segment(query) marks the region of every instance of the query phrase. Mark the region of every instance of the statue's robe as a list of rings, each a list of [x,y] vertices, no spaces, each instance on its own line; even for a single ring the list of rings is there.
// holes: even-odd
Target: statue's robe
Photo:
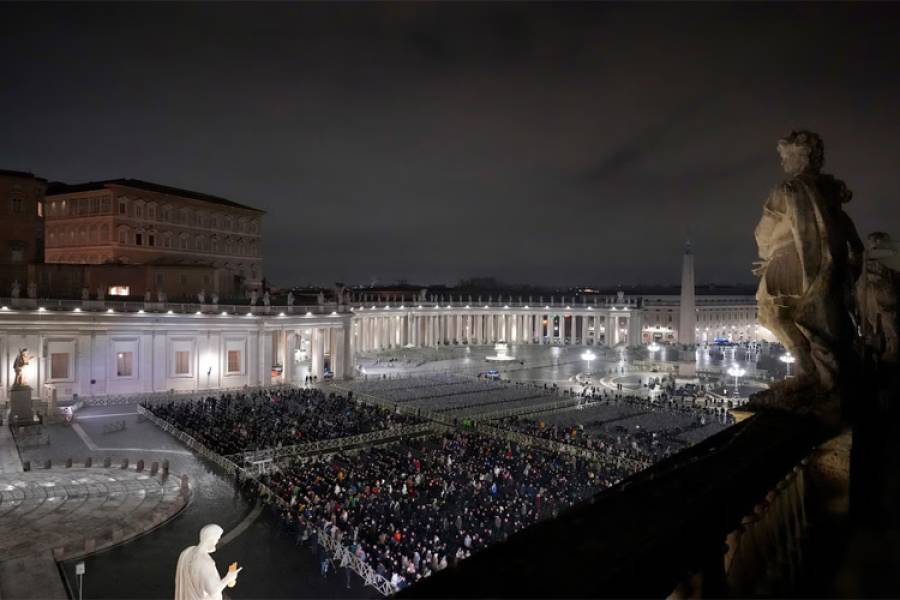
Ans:
[[[860,252],[862,245],[850,220],[841,207],[851,196],[844,183],[828,175],[805,173],[787,180],[774,190],[764,205],[763,216],[755,231],[760,257],[763,263],[760,273],[762,277],[757,295],[761,322],[775,333],[797,356],[801,371],[818,377],[820,383],[828,389],[834,386],[839,368],[840,344],[850,345],[853,335],[849,312]]]
[[[221,580],[214,561],[209,554],[199,550],[197,546],[191,546],[183,551],[179,557],[176,570],[175,593],[175,600],[222,600],[221,585]]]

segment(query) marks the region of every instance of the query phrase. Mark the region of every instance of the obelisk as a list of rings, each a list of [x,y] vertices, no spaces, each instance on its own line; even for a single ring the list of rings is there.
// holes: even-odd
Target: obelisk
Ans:
[[[696,315],[695,292],[695,281],[693,255],[690,240],[686,244],[682,267],[680,297],[680,314],[678,332],[678,343],[694,346],[696,342]]]

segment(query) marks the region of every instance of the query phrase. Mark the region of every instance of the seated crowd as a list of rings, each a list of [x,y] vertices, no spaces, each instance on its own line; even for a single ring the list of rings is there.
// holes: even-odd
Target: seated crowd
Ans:
[[[629,395],[600,395],[593,398],[597,401],[581,408],[540,416],[510,417],[494,422],[500,427],[543,438],[576,445],[617,457],[630,458],[649,465],[678,451],[691,444],[696,443],[734,423],[733,417],[720,407],[696,406],[672,402],[665,398],[656,401]]]
[[[412,423],[416,420],[410,416],[394,414],[382,408],[363,404],[333,393],[326,395],[320,389],[286,389],[227,394],[191,401],[175,401],[152,405],[142,402],[142,406],[220,455],[226,455],[356,435]]]
[[[354,453],[307,459],[270,474],[266,481],[279,497],[290,500],[290,507],[283,509],[283,517],[305,539],[318,529],[341,540],[350,551],[399,588],[453,564],[493,542],[568,507],[583,498],[617,482],[625,474],[569,456],[550,453],[475,434],[451,433],[395,445],[366,448]]]

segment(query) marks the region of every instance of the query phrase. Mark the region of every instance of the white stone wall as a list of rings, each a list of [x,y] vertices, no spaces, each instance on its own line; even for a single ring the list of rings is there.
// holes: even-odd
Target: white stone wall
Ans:
[[[278,383],[302,383],[303,373],[295,367],[293,352],[304,335],[314,337],[311,332],[318,331],[320,340],[333,339],[333,347],[314,346],[312,352],[323,366],[327,355],[336,378],[352,375],[352,349],[347,331],[351,315],[333,315],[280,317],[164,314],[40,312],[30,310],[0,311],[0,398],[4,399],[14,379],[13,362],[20,348],[26,348],[32,359],[24,371],[26,382],[33,388],[35,396],[48,397],[50,386],[55,387],[58,399],[67,399],[76,394],[82,397],[156,392],[230,388]],[[51,356],[67,354],[66,367],[53,374]],[[228,367],[228,351],[240,352],[238,364],[232,372]],[[273,375],[272,371],[277,362],[285,368],[281,375]],[[178,365],[178,351],[187,353],[188,360]],[[131,357],[130,372],[125,363],[129,353]]]

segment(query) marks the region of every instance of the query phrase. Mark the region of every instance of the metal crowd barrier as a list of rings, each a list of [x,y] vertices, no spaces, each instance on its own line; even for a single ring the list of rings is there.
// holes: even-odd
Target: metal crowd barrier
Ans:
[[[279,496],[270,488],[263,483],[249,470],[241,467],[230,460],[210,450],[192,437],[181,431],[158,417],[142,406],[138,405],[137,412],[145,417],[161,429],[172,435],[203,457],[217,464],[229,475],[238,472],[244,478],[251,479],[257,483],[260,495],[275,502],[284,508],[290,508],[290,503]],[[315,527],[318,543],[331,553],[335,558],[340,559],[342,565],[347,566],[361,577],[367,585],[371,586],[384,596],[388,596],[396,591],[391,583],[372,569],[370,565],[361,561],[354,555],[339,541],[331,539],[321,528]]]
[[[227,388],[219,388],[200,390],[172,390],[151,393],[141,392],[126,394],[83,397],[78,400],[85,406],[110,407],[134,404],[140,402],[146,402],[153,404],[166,403],[174,400],[181,401],[189,401],[207,398],[211,395],[219,395],[238,392],[251,393],[262,391],[274,391],[293,388],[292,384],[272,384],[274,385],[250,386],[239,386]]]
[[[228,455],[228,459],[239,460],[244,464],[269,459],[274,459],[315,454],[332,451],[339,452],[349,448],[363,444],[370,444],[401,437],[407,437],[432,432],[438,427],[433,423],[422,423],[417,425],[404,426],[339,438],[312,442],[276,448],[269,448],[257,451]]]

